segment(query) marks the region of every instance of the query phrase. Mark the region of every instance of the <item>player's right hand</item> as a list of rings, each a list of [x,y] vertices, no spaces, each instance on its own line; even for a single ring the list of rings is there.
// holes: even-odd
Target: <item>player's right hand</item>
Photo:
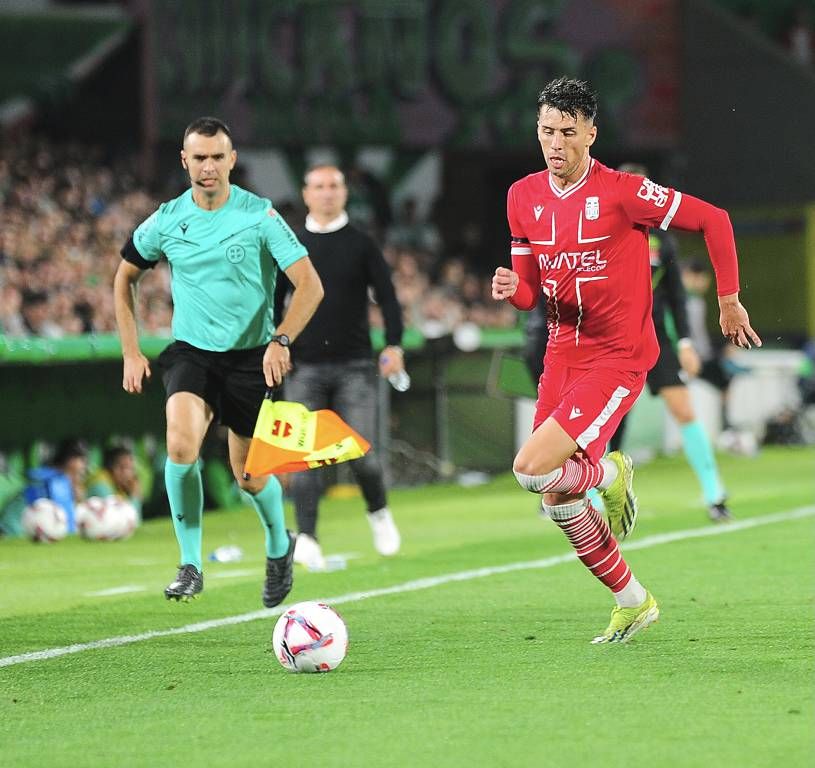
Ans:
[[[720,317],[720,325],[723,336],[727,338],[735,345],[744,349],[750,349],[752,344],[758,347],[762,347],[762,341],[750,324],[748,313],[738,299],[738,293],[719,297]]]
[[[285,376],[292,368],[289,348],[274,342],[268,344],[264,355],[262,365],[266,386],[270,388],[281,384]]]
[[[681,368],[692,378],[697,376],[701,369],[701,361],[699,355],[691,344],[684,345],[680,342],[677,352],[678,357]]]
[[[144,378],[150,379],[151,375],[151,371],[149,361],[142,353],[124,358],[123,389],[130,394],[140,394],[143,390],[143,382]]]
[[[496,300],[501,300],[509,298],[514,295],[519,285],[520,279],[517,273],[505,267],[497,267],[492,280],[492,298]]]

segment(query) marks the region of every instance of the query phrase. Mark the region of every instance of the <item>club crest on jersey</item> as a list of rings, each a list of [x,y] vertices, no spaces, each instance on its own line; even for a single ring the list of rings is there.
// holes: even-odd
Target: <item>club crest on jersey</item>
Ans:
[[[533,207],[533,211],[535,216],[537,222],[540,218],[545,207],[541,205],[537,205]]]
[[[586,197],[585,204],[585,214],[587,220],[597,220],[600,214],[599,197],[596,196]]]
[[[233,244],[226,249],[226,256],[228,261],[233,264],[238,264],[245,258],[245,251],[244,247],[238,244]]]

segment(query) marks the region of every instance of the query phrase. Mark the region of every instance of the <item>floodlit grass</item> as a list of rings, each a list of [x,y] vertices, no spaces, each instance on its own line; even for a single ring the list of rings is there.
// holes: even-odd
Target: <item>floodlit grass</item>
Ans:
[[[375,556],[359,499],[325,501],[320,530],[325,552],[352,554],[346,570],[320,574],[298,571],[290,600],[337,598],[352,637],[348,657],[337,671],[324,675],[289,675],[268,651],[274,615],[237,624],[2,666],[10,656],[251,613],[259,609],[263,559],[260,525],[249,509],[207,513],[204,523],[205,549],[236,543],[247,553],[243,562],[205,565],[205,593],[191,604],[167,604],[160,592],[174,575],[177,553],[169,520],[150,521],[130,541],[107,544],[72,539],[48,546],[0,539],[0,764],[7,766],[416,766],[800,766],[809,765],[814,752],[813,588],[815,529],[812,516],[630,550],[626,556],[639,579],[653,591],[662,606],[662,620],[625,646],[591,646],[588,640],[606,625],[612,601],[577,562],[505,572],[357,601],[340,602],[343,595],[480,568],[532,561],[570,552],[556,526],[537,517],[534,497],[520,491],[509,476],[477,488],[435,487],[392,493],[391,504],[405,540],[402,554],[388,561]],[[776,449],[752,459],[721,456],[735,517],[742,520],[808,507],[815,511],[815,450]],[[635,480],[643,511],[632,544],[657,534],[709,527],[693,476],[681,459],[662,459],[639,469]],[[132,592],[99,596],[98,591],[126,587]]]

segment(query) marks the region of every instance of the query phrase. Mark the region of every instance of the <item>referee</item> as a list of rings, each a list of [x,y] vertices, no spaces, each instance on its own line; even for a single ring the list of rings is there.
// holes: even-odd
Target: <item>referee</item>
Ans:
[[[123,389],[137,395],[151,374],[149,360],[140,352],[135,310],[135,293],[138,280],[163,257],[169,262],[174,309],[172,327],[174,341],[158,357],[166,392],[167,448],[165,483],[181,562],[176,578],[165,590],[166,599],[187,600],[203,590],[202,555],[203,495],[199,459],[201,445],[211,423],[216,420],[228,427],[229,459],[234,476],[258,514],[265,531],[266,577],[261,598],[267,608],[281,603],[291,589],[294,537],[285,528],[281,486],[275,477],[243,478],[243,470],[257,416],[267,387],[280,384],[290,367],[289,342],[300,334],[322,298],[322,287],[305,249],[267,199],[263,199],[229,182],[237,157],[227,125],[214,117],[203,117],[190,124],[185,131],[180,163],[189,175],[190,190],[163,205],[139,226],[122,249],[122,259],[114,280],[115,313],[124,357]],[[296,286],[286,315],[276,328],[273,322],[274,287],[280,271]]]
[[[373,239],[350,223],[345,209],[348,193],[343,173],[332,164],[312,167],[304,176],[303,196],[308,212],[304,228],[295,229],[324,285],[325,295],[313,318],[292,346],[293,369],[285,383],[286,399],[302,403],[311,410],[331,408],[364,437],[373,443],[377,411],[377,366],[373,361],[369,320],[369,293],[371,289],[384,317],[386,346],[378,357],[378,372],[386,377],[403,370],[403,354],[400,346],[403,330],[401,312],[390,275],[390,269]],[[383,557],[397,554],[401,538],[388,506],[382,467],[374,451],[348,464],[365,498],[375,548]],[[325,560],[316,533],[321,484],[321,469],[294,474],[291,488],[299,531],[294,556],[295,561],[315,570],[325,569]],[[290,286],[281,280],[276,297],[277,317],[284,306]]]

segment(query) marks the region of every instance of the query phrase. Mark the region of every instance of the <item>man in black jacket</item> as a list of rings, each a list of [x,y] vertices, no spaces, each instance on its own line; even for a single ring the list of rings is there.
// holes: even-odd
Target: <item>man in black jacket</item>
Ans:
[[[345,208],[348,192],[342,172],[332,164],[312,167],[305,175],[303,193],[308,212],[304,228],[295,231],[305,246],[324,286],[324,298],[313,318],[292,346],[293,369],[285,381],[285,399],[302,403],[312,410],[331,408],[371,443],[375,433],[377,406],[376,366],[373,361],[369,322],[369,292],[371,288],[384,317],[386,346],[379,355],[378,366],[380,375],[387,377],[403,370],[403,354],[400,346],[403,329],[401,313],[388,267],[379,248],[369,236],[349,223]],[[400,546],[400,535],[388,507],[382,467],[373,449],[364,457],[349,463],[365,499],[376,551],[385,556],[395,555]],[[291,487],[299,530],[294,560],[317,570],[324,568],[325,563],[316,532],[321,483],[320,470],[294,474]],[[281,312],[289,286],[280,280],[276,305]]]

